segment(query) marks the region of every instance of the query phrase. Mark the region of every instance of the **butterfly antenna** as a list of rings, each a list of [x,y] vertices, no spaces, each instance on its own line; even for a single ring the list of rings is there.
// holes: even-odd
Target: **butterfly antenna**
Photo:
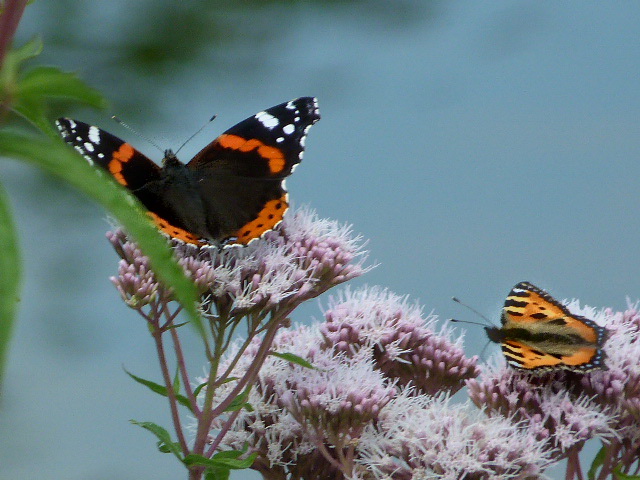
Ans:
[[[206,122],[193,134],[185,141],[182,144],[177,150],[175,153],[177,155],[180,150],[190,141],[197,135],[210,123],[218,116],[214,115]]]
[[[129,125],[116,116],[110,117],[116,122],[133,133],[147,142],[159,150],[164,154],[165,152],[154,140],[147,136],[140,133],[140,132]]]
[[[483,314],[477,310],[461,301],[456,297],[452,297],[452,300],[473,312],[481,318],[485,320],[489,325],[493,325],[493,322],[490,320]],[[476,322],[470,322],[466,321],[465,323],[478,323]],[[463,322],[459,320],[458,320],[458,322]]]
[[[463,323],[468,324],[477,325],[485,327],[487,326],[484,323],[471,321],[465,320],[456,319],[452,318],[449,318],[448,321],[456,323]]]

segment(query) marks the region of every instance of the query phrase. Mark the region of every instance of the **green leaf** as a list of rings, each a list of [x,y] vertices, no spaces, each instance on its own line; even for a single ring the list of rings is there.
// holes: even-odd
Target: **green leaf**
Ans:
[[[13,111],[29,122],[34,126],[48,135],[53,138],[57,136],[57,131],[50,122],[47,116],[47,109],[45,103],[39,99],[31,98],[17,98],[12,107]]]
[[[190,322],[184,322],[177,324],[173,324],[168,327],[165,328],[165,330],[169,330],[178,328],[183,326],[189,323]]]
[[[291,353],[285,353],[271,352],[270,354],[277,357],[294,364],[296,364],[305,368],[316,369],[311,363],[295,354]]]
[[[43,50],[44,46],[41,38],[37,36],[30,40],[22,46],[14,49],[8,54],[8,61],[13,62],[15,66],[18,66],[25,61],[29,59],[34,58],[39,55]]]
[[[134,380],[139,383],[147,387],[152,391],[165,397],[168,397],[168,390],[166,386],[144,379],[133,374],[129,372],[125,369],[126,374],[130,376]],[[178,389],[173,388],[176,393],[176,400],[182,405],[186,407],[193,412],[191,405],[187,397],[178,393]],[[177,379],[177,372],[176,377]]]
[[[62,141],[2,131],[0,135],[0,155],[25,160],[66,181],[105,207],[123,226],[149,258],[154,272],[166,284],[172,287],[175,295],[198,330],[204,336],[204,326],[197,309],[197,291],[195,286],[185,275],[183,270],[174,259],[168,243],[149,219],[140,203],[122,187],[109,177],[102,175]]]
[[[10,99],[9,104],[13,101],[17,87],[16,83],[18,74],[23,62],[40,54],[43,48],[43,43],[39,37],[35,37],[22,46],[8,51],[0,69],[0,100],[3,101]]]
[[[621,471],[621,467],[620,466],[615,469],[613,473],[613,477],[618,480],[640,480],[640,476],[636,475],[634,475],[626,474]]]
[[[61,98],[73,100],[98,108],[106,108],[106,102],[100,92],[90,87],[74,73],[69,72],[65,72],[56,67],[42,66],[38,66],[28,71],[23,75],[18,84],[18,94],[22,97],[28,97],[32,96]]]
[[[207,380],[196,387],[193,393],[196,399],[202,389],[209,384]]]
[[[90,87],[73,73],[64,72],[55,67],[37,67],[27,72],[18,82],[13,101],[13,110],[22,116],[36,127],[52,137],[57,138],[57,133],[47,116],[48,98],[66,99],[98,108],[106,108],[106,101],[98,91]]]
[[[230,382],[239,380],[239,377],[229,377],[223,381],[218,384],[223,385]]]
[[[180,390],[181,383],[180,382],[179,372],[179,368],[177,365],[176,370],[176,372],[174,376],[173,387],[174,392],[178,393]]]
[[[254,411],[253,407],[247,401],[249,394],[250,386],[246,389],[235,398],[232,401],[229,405],[225,410],[225,412],[230,412],[239,410],[243,408],[247,409],[250,412]]]
[[[178,442],[174,442],[170,445],[162,441],[157,441],[157,446],[158,450],[162,453],[172,453],[172,450],[175,446],[175,448],[179,448],[179,444]]]
[[[596,476],[598,469],[603,465],[607,452],[607,448],[603,445],[596,455],[588,471],[587,476],[589,480],[594,480]]]
[[[216,467],[221,467],[231,469],[245,469],[251,467],[257,457],[257,453],[253,453],[245,459],[238,459],[237,457],[242,454],[242,452],[232,451],[237,456],[221,455],[231,452],[220,452],[209,459],[201,455],[193,454],[187,455],[184,459],[184,463],[188,466],[199,465],[197,466]]]
[[[228,480],[230,477],[230,469],[226,468],[217,468],[211,467],[205,470],[205,480]]]
[[[158,446],[159,450],[165,453],[173,453],[178,459],[182,460],[182,453],[178,443],[172,441],[170,435],[166,429],[152,422],[139,422],[134,420],[130,420],[130,423],[141,427],[153,433],[159,439]]]
[[[18,238],[12,215],[8,197],[4,189],[0,183],[0,306],[0,384],[1,386],[6,366],[9,347],[15,325],[21,281],[21,264]]]

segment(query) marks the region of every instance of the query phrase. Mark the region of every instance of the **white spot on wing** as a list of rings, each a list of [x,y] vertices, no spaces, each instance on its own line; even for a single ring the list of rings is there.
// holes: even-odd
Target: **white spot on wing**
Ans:
[[[266,112],[262,111],[255,115],[255,118],[261,123],[268,129],[271,130],[279,124],[279,120],[275,117],[271,115]]]
[[[97,127],[93,126],[92,125],[89,129],[88,134],[89,140],[96,145],[100,143],[100,131]]]
[[[293,133],[295,129],[295,128],[292,124],[288,124],[283,127],[283,132],[287,135],[289,135]]]
[[[278,137],[276,140],[277,143],[282,143],[284,141],[284,137]]]
[[[87,152],[92,152],[96,149],[95,148],[93,144],[89,142],[85,142],[84,144],[84,148],[85,148]]]
[[[71,130],[76,130],[74,129],[78,126],[77,125],[73,120],[69,119],[68,118],[69,128],[70,126]]]

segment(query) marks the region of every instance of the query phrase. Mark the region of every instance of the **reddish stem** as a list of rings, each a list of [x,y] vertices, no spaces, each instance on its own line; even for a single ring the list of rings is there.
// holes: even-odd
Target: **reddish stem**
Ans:
[[[242,409],[238,409],[232,413],[225,423],[223,427],[218,434],[207,451],[206,456],[207,458],[211,458],[222,441],[224,437],[228,432],[233,424],[240,413]]]
[[[163,331],[156,329],[153,333],[160,365],[167,390],[167,398],[168,396],[173,422],[180,445],[184,455],[188,455],[189,451],[188,446],[182,430],[180,418],[178,410],[178,404],[176,398],[176,394],[173,388],[173,384],[170,373],[168,369],[167,361],[162,340]]]
[[[2,68],[6,55],[13,41],[14,36],[21,18],[28,2],[28,0],[6,0],[3,6],[3,10],[0,14],[0,68]]]
[[[195,416],[199,418],[201,413],[192,389],[189,376],[187,371],[186,364],[180,341],[177,330],[174,328],[170,330],[172,338],[177,361],[184,386],[185,391],[189,400]]]

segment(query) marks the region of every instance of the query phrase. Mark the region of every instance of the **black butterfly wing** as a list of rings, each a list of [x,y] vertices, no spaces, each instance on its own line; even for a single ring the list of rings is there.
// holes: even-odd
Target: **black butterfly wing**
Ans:
[[[248,118],[229,129],[201,151],[187,165],[198,188],[206,214],[207,228],[212,238],[221,239],[223,243],[247,244],[273,228],[281,221],[288,207],[288,199],[284,181],[302,159],[307,131],[320,118],[316,98],[302,97],[268,109]]]
[[[160,167],[147,157],[135,149],[128,143],[113,135],[99,128],[79,121],[66,118],[58,118],[56,124],[64,141],[72,146],[92,164],[98,165],[108,172],[122,185],[134,191],[149,182],[160,179]]]
[[[183,202],[175,203],[169,194],[173,183],[167,182],[162,169],[151,160],[128,143],[113,135],[97,127],[79,121],[66,118],[60,118],[55,122],[64,141],[71,145],[92,164],[101,167],[136,196],[148,210],[150,216],[160,230],[171,237],[190,243],[201,244],[199,236],[188,229],[185,218],[177,208]]]

